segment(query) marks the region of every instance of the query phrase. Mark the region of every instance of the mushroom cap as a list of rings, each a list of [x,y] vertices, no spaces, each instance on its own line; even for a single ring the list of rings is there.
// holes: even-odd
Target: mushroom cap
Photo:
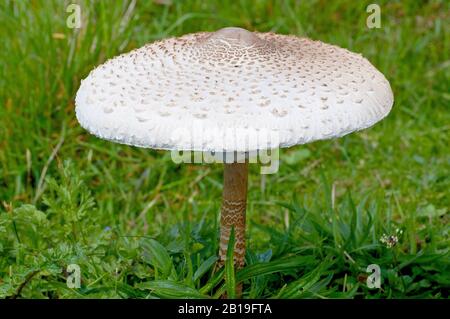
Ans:
[[[392,108],[393,95],[388,81],[370,62],[361,55],[336,46],[295,36],[253,32],[238,28],[226,28],[213,32],[200,32],[154,42],[109,60],[92,71],[82,82],[76,96],[76,115],[81,125],[91,133],[101,138],[125,144],[155,149],[227,152],[244,152],[276,148],[308,143],[317,140],[339,137],[371,126],[386,116]]]

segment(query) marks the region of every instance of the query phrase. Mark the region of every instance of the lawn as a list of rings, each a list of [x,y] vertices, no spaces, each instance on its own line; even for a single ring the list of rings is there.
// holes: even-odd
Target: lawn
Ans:
[[[450,287],[449,219],[450,195],[450,70],[450,4],[446,1],[376,1],[381,7],[381,28],[368,29],[366,6],[375,1],[173,1],[77,1],[81,6],[82,25],[80,29],[71,29],[66,26],[68,1],[1,1],[0,6],[0,72],[0,298],[217,298],[230,289],[229,282],[243,282],[243,298],[448,298]],[[372,128],[337,139],[317,142],[281,150],[279,173],[261,176],[257,163],[250,166],[247,218],[247,245],[246,266],[235,274],[215,267],[218,245],[218,232],[223,166],[218,164],[174,164],[169,152],[141,149],[100,140],[82,129],[75,118],[74,97],[81,81],[91,69],[112,57],[155,40],[197,31],[212,31],[227,26],[239,26],[247,29],[305,36],[360,52],[390,80],[395,99],[393,109],[387,118]],[[381,268],[381,288],[369,288],[366,281],[371,263]],[[81,288],[70,288],[67,284],[71,264],[78,264],[81,274]],[[384,236],[396,236],[392,245],[383,241]]]

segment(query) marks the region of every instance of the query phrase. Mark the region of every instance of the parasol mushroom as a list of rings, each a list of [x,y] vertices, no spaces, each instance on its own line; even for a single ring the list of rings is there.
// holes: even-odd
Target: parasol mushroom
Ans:
[[[95,69],[83,80],[76,97],[76,115],[81,125],[91,133],[106,140],[140,147],[166,150],[211,152],[215,155],[234,154],[225,161],[223,195],[220,224],[220,262],[224,262],[231,229],[235,228],[234,262],[238,268],[243,267],[245,259],[245,218],[249,153],[307,143],[317,140],[339,137],[371,126],[385,117],[392,108],[393,95],[388,81],[370,62],[360,55],[339,47],[297,36],[252,32],[239,28],[225,28],[214,32],[201,32],[155,42],[109,60]],[[277,140],[267,139],[267,133],[276,133]],[[200,134],[193,134],[200,129]]]

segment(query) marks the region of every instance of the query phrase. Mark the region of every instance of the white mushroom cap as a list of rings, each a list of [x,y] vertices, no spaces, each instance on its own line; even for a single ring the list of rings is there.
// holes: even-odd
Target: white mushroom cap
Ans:
[[[135,146],[159,149],[207,151],[224,152],[237,151],[242,152],[289,146],[340,136],[372,126],[388,114],[393,104],[393,95],[388,81],[370,62],[360,55],[339,47],[308,39],[271,33],[254,33],[238,28],[225,28],[212,33],[201,32],[155,42],[112,59],[94,69],[82,83],[76,97],[76,114],[80,124],[90,132],[101,138]]]

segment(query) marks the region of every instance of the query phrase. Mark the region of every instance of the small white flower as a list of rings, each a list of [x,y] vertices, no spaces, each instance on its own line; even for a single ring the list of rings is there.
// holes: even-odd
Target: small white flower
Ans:
[[[395,246],[398,242],[398,237],[395,235],[389,235],[383,234],[380,239],[380,242],[386,245],[387,248],[391,248]],[[396,233],[400,233],[398,232],[396,231]]]

